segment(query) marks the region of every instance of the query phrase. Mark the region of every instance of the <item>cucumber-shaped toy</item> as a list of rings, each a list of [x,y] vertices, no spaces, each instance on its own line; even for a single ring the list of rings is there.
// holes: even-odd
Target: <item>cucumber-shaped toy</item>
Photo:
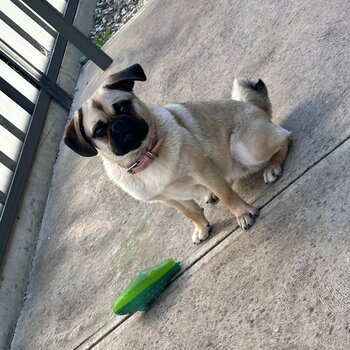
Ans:
[[[140,271],[137,274],[126,289],[115,301],[113,307],[113,312],[119,315],[132,314],[138,311],[147,311],[150,303],[154,300],[161,294],[168,284],[170,280],[180,269],[180,263],[176,262],[172,259],[167,259],[160,264],[154,267]]]

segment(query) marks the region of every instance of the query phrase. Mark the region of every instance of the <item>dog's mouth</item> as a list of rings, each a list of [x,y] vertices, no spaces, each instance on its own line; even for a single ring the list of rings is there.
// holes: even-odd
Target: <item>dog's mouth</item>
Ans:
[[[120,115],[110,123],[108,130],[109,136],[112,152],[118,156],[123,156],[134,150],[138,149],[144,140],[147,136],[149,129],[148,124],[142,119],[138,117],[130,115]]]

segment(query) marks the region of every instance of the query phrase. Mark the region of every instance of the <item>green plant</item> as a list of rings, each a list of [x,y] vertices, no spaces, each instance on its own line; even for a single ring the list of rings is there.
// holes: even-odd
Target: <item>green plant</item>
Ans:
[[[92,37],[92,42],[99,47],[102,47],[110,38],[112,34],[112,33],[111,29],[108,28],[103,31],[98,33],[98,35],[93,38]]]
[[[98,33],[97,36],[91,38],[91,40],[96,46],[101,47],[109,40],[113,33],[113,31],[109,28],[105,29],[105,30]],[[88,58],[86,56],[82,56],[79,60],[80,64],[83,65],[87,63],[88,62]]]

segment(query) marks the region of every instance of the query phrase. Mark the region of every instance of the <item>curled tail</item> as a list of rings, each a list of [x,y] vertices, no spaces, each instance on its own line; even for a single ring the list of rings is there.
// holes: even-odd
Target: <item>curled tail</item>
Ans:
[[[234,81],[232,93],[232,99],[239,101],[249,102],[254,104],[259,107],[263,110],[271,117],[272,110],[270,101],[265,83],[260,79],[255,83],[247,79],[241,78],[235,78]]]

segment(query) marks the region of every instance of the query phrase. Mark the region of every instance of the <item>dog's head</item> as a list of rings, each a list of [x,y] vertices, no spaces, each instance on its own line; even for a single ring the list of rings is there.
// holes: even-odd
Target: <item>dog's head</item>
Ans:
[[[134,81],[145,81],[146,77],[142,68],[139,64],[135,64],[121,71],[111,75],[106,83],[102,85],[74,115],[65,130],[64,143],[81,156],[90,157],[97,155],[99,152],[104,155],[117,161],[122,159],[135,152],[147,142],[153,126],[153,121],[148,109],[133,93]]]

